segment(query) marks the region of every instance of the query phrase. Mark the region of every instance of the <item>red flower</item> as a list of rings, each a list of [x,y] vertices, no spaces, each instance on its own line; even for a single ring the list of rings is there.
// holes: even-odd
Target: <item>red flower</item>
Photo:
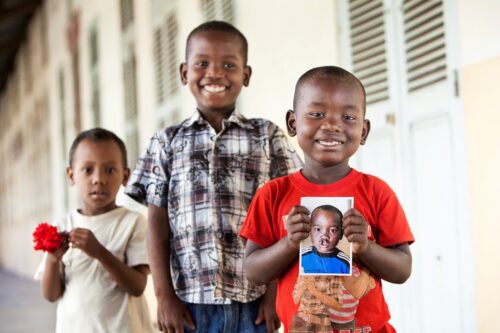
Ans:
[[[58,249],[63,243],[63,239],[55,226],[52,226],[47,223],[43,222],[38,225],[33,233],[33,240],[35,244],[34,247],[35,250],[40,250],[52,253]]]

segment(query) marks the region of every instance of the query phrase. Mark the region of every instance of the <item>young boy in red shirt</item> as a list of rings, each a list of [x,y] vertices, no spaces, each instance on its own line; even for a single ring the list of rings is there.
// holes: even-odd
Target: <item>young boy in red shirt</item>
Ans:
[[[247,240],[244,268],[248,279],[257,283],[268,283],[278,278],[277,312],[285,327],[285,332],[300,331],[315,332],[302,327],[311,327],[307,317],[297,317],[299,305],[293,301],[292,294],[296,283],[300,283],[298,258],[300,242],[309,236],[311,225],[310,212],[300,204],[300,199],[307,196],[354,197],[354,208],[345,211],[342,226],[345,237],[352,243],[353,261],[353,276],[343,277],[339,285],[339,306],[329,309],[330,327],[325,331],[342,333],[355,332],[396,332],[389,322],[390,314],[382,292],[381,280],[400,284],[405,282],[411,274],[412,259],[409,247],[414,239],[402,208],[395,194],[386,183],[376,177],[359,172],[349,166],[349,159],[366,140],[370,130],[370,122],[365,117],[366,102],[365,91],[360,81],[352,74],[338,67],[328,66],[311,69],[301,76],[296,85],[294,99],[294,110],[287,113],[287,126],[289,134],[298,138],[298,142],[304,153],[305,163],[303,169],[294,174],[270,181],[258,190],[252,202],[240,235]],[[366,279],[367,275],[375,277],[375,287],[366,288],[365,283],[357,283],[356,278]]]

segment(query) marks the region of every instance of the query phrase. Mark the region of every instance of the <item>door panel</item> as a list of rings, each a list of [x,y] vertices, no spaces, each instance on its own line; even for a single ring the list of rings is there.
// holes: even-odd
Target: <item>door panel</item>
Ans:
[[[462,235],[467,234],[467,219],[461,206],[459,191],[465,189],[465,182],[456,170],[455,163],[465,163],[457,153],[457,146],[463,146],[463,138],[457,137],[457,113],[461,111],[458,106],[452,64],[449,54],[453,54],[450,39],[454,32],[448,19],[454,6],[451,0],[351,0],[340,2],[340,21],[343,28],[342,46],[344,63],[367,87],[367,117],[372,120],[372,129],[366,145],[361,147],[354,161],[361,171],[373,174],[385,180],[394,189],[403,205],[416,239],[411,248],[414,259],[411,279],[401,286],[384,283],[384,292],[393,317],[391,321],[400,332],[469,332],[474,323],[463,314],[475,311],[469,301],[471,288],[459,282],[471,283],[472,265],[460,262],[459,257],[471,258],[469,244],[465,244]]]
[[[449,117],[445,115],[440,117],[434,117],[413,123],[411,127],[411,134],[414,165],[413,172],[414,199],[416,207],[414,217],[417,223],[412,226],[417,241],[413,247],[415,275],[419,288],[419,323],[423,332],[440,331],[445,332],[460,332],[459,318],[460,310],[460,288],[458,284],[459,268],[460,263],[457,254],[458,241],[456,213],[457,209],[454,198],[454,180],[451,133],[451,123]]]

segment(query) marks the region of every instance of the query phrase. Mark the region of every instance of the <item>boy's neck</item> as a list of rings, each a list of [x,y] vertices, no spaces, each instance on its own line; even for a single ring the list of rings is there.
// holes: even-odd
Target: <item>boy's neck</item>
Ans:
[[[233,109],[225,110],[205,110],[205,111],[198,109],[198,110],[203,118],[213,127],[217,134],[218,133],[222,130],[223,125],[223,121],[224,119],[228,119],[235,110],[234,107]]]
[[[348,162],[332,166],[325,167],[321,165],[315,165],[313,166],[306,162],[301,172],[304,177],[309,181],[316,184],[329,184],[334,183],[347,176],[352,169],[347,163]]]
[[[116,203],[114,203],[105,207],[98,209],[86,207],[77,209],[77,211],[81,214],[85,216],[95,216],[104,214],[109,212],[119,207]]]

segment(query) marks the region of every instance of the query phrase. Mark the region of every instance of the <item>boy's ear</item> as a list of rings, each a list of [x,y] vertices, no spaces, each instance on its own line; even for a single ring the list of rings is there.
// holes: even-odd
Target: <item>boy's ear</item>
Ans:
[[[183,62],[182,64],[181,62],[180,69],[179,67],[181,81],[183,85],[186,85],[187,83],[187,63]]]
[[[363,127],[361,141],[361,145],[364,145],[366,142],[371,128],[371,124],[369,120],[367,119],[365,119],[363,123]]]
[[[75,184],[74,179],[74,172],[72,168],[70,166],[66,168],[66,171],[68,182],[71,186]]]
[[[246,88],[248,86],[250,82],[250,78],[252,73],[252,69],[251,66],[245,66],[244,70],[243,71],[244,78],[243,80],[243,84]]]
[[[130,167],[129,169],[128,167],[124,169],[122,185],[125,186],[127,185],[128,180],[130,176]]]
[[[288,110],[286,114],[286,121],[287,129],[289,136],[294,137],[296,134],[296,123],[295,112],[292,110]]]

